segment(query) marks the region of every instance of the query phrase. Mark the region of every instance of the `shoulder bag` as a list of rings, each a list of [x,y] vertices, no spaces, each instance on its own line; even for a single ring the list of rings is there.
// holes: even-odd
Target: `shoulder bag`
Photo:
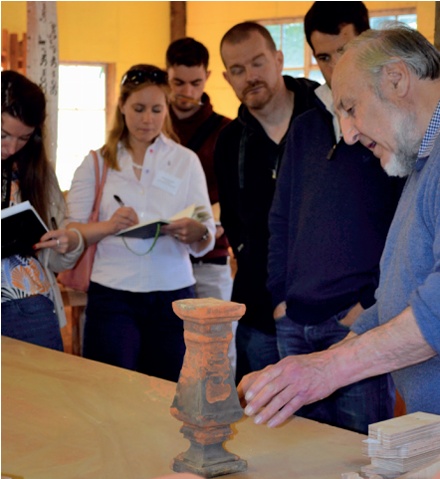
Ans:
[[[86,248],[74,267],[60,273],[57,278],[60,283],[65,286],[80,291],[87,292],[89,287],[91,274],[93,266],[94,258],[97,246],[97,242]],[[105,161],[101,178],[98,158],[96,152],[92,150],[91,153],[94,157],[95,173],[95,196],[92,210],[87,223],[97,222],[99,218],[99,210],[104,187],[107,174],[108,166]]]

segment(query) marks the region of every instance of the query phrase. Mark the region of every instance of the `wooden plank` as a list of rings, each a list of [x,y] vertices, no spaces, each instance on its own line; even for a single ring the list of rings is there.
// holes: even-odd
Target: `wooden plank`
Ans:
[[[18,57],[18,71],[24,75],[26,75],[26,66],[27,44],[27,39],[26,34],[22,34],[22,39],[23,40],[19,41],[19,45],[18,50],[19,48]]]
[[[19,48],[18,45],[18,35],[14,33],[9,36],[9,59],[10,69],[16,71],[18,71],[18,64],[19,66],[18,57]]]
[[[116,92],[116,88],[117,83],[116,78],[116,63],[107,63],[105,69],[106,67],[106,131],[107,135],[111,128],[113,121],[117,103]]]
[[[10,68],[9,65],[9,34],[7,29],[2,29],[2,42],[1,65],[3,70],[6,70]]]

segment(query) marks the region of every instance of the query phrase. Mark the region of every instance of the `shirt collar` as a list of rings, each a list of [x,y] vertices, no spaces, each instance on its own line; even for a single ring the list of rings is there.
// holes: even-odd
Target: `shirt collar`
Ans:
[[[334,104],[333,99],[332,92],[330,88],[327,83],[319,86],[315,91],[316,96],[319,98],[324,105],[327,111],[332,115],[332,119],[333,125],[336,141],[338,141],[342,136],[339,121],[334,109]]]
[[[429,156],[433,148],[435,141],[438,136],[440,132],[440,102],[439,102],[433,115],[431,119],[427,130],[423,138],[418,154],[418,158],[423,158]]]
[[[150,146],[150,147],[153,146],[163,144],[167,144],[171,141],[165,134],[161,132],[158,136]],[[128,150],[120,140],[118,143],[118,150],[124,151],[128,151]]]

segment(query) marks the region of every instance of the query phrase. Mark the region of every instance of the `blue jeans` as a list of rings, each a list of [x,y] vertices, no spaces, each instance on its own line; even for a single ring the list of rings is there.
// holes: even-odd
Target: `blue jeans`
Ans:
[[[368,435],[368,425],[380,421],[394,417],[395,389],[390,375],[386,374],[366,379],[340,389],[327,398],[310,405],[302,407],[296,414],[314,420]],[[344,338],[349,332],[349,328],[341,324],[340,320],[347,314],[348,309],[321,323],[314,325],[302,325],[294,322],[286,316],[276,320],[278,346],[281,358],[291,355],[307,354],[327,349]]]
[[[261,331],[239,322],[236,333],[237,364],[236,375],[236,383],[239,383],[243,376],[251,372],[260,370],[269,365],[274,364],[280,360],[277,345],[276,335]]]
[[[60,351],[63,351],[63,343],[58,319],[55,310],[53,302],[47,297],[40,295],[33,296],[9,301],[2,303],[1,310],[1,334],[5,336],[20,340],[36,345]]]
[[[147,293],[137,293],[112,289],[93,282],[89,286],[85,321],[83,354],[86,358],[137,371],[153,376],[173,381],[178,380],[185,352],[185,346],[183,334],[183,321],[172,311],[172,302],[179,299],[194,298],[194,286],[174,291],[162,291]]]

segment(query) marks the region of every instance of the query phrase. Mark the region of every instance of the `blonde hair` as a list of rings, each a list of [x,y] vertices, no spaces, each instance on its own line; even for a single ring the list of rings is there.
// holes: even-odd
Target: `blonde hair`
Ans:
[[[119,170],[117,158],[118,143],[121,142],[128,150],[129,146],[128,140],[129,132],[124,117],[120,109],[120,105],[124,105],[128,98],[134,93],[150,86],[156,86],[160,88],[165,96],[167,108],[169,108],[170,89],[166,72],[152,65],[139,64],[131,67],[122,78],[118,103],[116,108],[112,127],[108,135],[106,143],[101,150],[103,157],[109,168]],[[179,143],[179,139],[173,130],[170,116],[166,115],[162,129],[162,134]]]

